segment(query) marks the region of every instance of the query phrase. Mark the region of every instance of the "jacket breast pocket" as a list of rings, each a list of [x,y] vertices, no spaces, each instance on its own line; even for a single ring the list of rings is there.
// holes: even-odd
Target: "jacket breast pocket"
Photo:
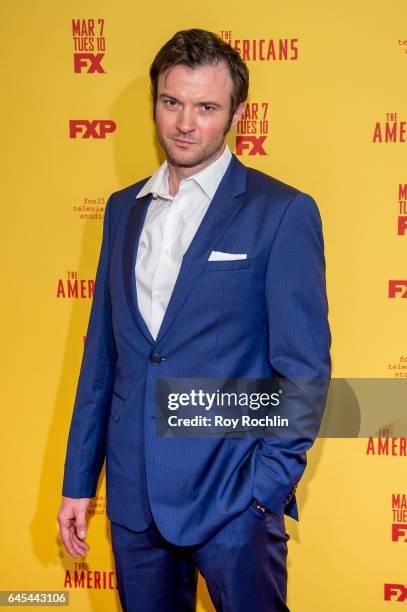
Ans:
[[[245,258],[247,259],[227,260],[211,261],[207,261],[205,267],[205,271],[226,271],[240,270],[246,269],[251,267],[253,262],[253,258]]]
[[[114,421],[119,421],[125,402],[125,399],[123,398],[115,392],[113,391],[111,403],[111,415]]]

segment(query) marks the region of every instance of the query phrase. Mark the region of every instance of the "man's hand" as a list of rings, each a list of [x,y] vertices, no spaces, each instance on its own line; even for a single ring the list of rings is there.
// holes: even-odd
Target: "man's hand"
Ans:
[[[62,541],[68,553],[75,558],[78,554],[85,558],[89,546],[84,540],[87,528],[87,509],[91,498],[75,498],[63,497],[57,519],[60,527],[60,533]]]

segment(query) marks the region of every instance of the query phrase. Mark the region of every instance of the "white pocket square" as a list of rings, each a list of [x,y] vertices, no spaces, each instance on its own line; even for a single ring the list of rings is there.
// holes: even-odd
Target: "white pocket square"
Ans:
[[[247,254],[229,253],[217,251],[212,251],[208,260],[209,261],[227,261],[236,260],[247,259]]]

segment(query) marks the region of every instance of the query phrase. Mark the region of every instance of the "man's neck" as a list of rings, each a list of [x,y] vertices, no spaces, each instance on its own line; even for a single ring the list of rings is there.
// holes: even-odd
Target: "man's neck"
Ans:
[[[168,182],[169,184],[169,191],[170,195],[175,196],[178,191],[181,181],[194,175],[211,164],[223,154],[226,144],[227,143],[223,143],[222,147],[209,159],[192,167],[185,167],[174,165],[167,160],[169,176]]]

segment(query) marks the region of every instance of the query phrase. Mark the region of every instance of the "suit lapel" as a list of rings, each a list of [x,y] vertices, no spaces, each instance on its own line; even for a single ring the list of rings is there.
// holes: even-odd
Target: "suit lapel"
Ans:
[[[124,244],[123,272],[124,276],[124,283],[128,304],[136,324],[141,332],[150,343],[154,344],[155,342],[140,312],[137,297],[137,293],[135,272],[135,268],[137,253],[141,232],[152,196],[153,195],[149,194],[141,198],[136,199],[131,209],[128,219],[125,233]]]
[[[161,341],[176,318],[184,302],[192,291],[194,286],[208,259],[211,252],[245,202],[244,196],[247,168],[233,155],[228,168],[208,208],[189,247],[184,255],[179,273],[163,320],[157,336],[157,342]]]
[[[139,310],[135,276],[135,267],[140,236],[147,212],[148,206],[151,201],[151,194],[135,200],[128,218],[124,242],[124,281],[128,303],[136,324],[144,336],[152,345],[161,341],[176,318],[184,302],[191,291],[217,242],[221,239],[228,226],[232,223],[233,219],[245,203],[245,196],[247,168],[233,155],[229,165],[189,247],[184,255],[181,267],[156,340],[152,336]]]

